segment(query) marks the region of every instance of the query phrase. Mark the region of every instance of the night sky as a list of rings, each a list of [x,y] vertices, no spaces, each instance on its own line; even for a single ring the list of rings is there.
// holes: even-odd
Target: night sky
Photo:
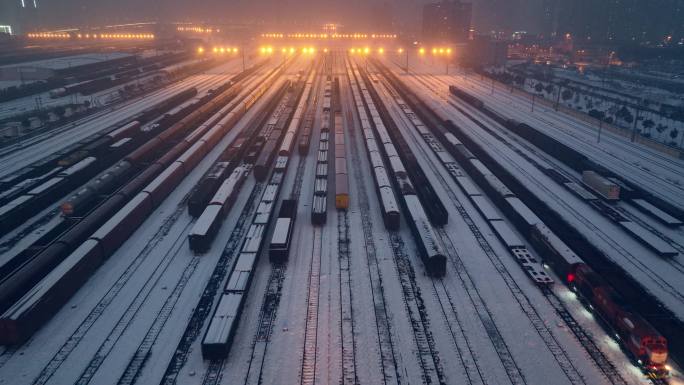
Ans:
[[[299,25],[319,25],[325,22],[338,22],[352,28],[364,29],[376,26],[371,19],[371,15],[385,14],[390,15],[400,28],[409,31],[419,29],[422,4],[429,2],[425,0],[225,0],[89,0],[39,0],[39,23],[51,27],[85,24],[99,25],[105,23],[120,23],[144,20],[177,21],[183,20],[196,22],[200,20],[229,22],[258,21],[269,23],[291,23]],[[525,27],[529,30],[537,29],[536,22],[542,0],[473,0],[474,6],[473,23],[478,30],[485,31],[501,26],[514,29]],[[17,3],[21,0],[0,0],[4,3]]]

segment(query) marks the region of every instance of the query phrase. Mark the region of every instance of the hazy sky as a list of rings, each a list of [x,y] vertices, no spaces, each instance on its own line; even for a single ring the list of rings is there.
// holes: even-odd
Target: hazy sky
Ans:
[[[370,9],[374,6],[393,14],[395,20],[403,26],[419,27],[422,4],[430,1],[422,0],[105,0],[38,0],[41,11],[39,17],[42,23],[53,25],[93,24],[129,22],[143,19],[168,21],[187,20],[196,21],[206,19],[238,22],[250,19],[262,20],[268,23],[276,21],[280,22],[317,25],[330,21],[360,26],[372,26]],[[497,25],[514,29],[524,25],[533,31],[536,27],[536,12],[540,9],[542,0],[473,0],[474,8],[474,24],[479,31],[486,31]],[[18,4],[22,0],[0,0],[2,2],[14,2]]]

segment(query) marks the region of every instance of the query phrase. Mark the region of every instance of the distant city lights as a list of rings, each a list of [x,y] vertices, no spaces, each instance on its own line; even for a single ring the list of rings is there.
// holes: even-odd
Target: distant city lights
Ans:
[[[156,38],[154,34],[132,34],[128,33],[124,34],[102,34],[92,33],[94,34],[86,33],[58,33],[47,32],[43,33],[28,33],[26,37],[34,39],[69,39],[73,38],[80,39],[101,39],[124,40],[147,40]]]
[[[373,34],[357,33],[349,34],[327,33],[291,33],[287,34],[279,33],[265,33],[260,35],[263,38],[283,38],[308,39],[368,39],[369,37],[372,39],[393,39],[397,38],[397,34]]]
[[[179,26],[178,28],[177,26],[177,31],[182,32],[204,33],[216,33],[220,32],[220,29],[216,28],[207,28],[191,26]]]

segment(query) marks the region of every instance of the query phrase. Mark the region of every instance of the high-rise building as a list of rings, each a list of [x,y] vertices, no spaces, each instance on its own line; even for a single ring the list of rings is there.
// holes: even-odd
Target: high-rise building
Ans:
[[[423,40],[430,43],[459,43],[467,40],[471,24],[472,8],[472,3],[463,3],[458,0],[444,0],[437,3],[426,4],[423,8],[422,33]]]
[[[542,36],[546,38],[550,37],[555,36],[557,32],[558,14],[558,0],[543,0],[541,4],[541,20],[540,31]]]

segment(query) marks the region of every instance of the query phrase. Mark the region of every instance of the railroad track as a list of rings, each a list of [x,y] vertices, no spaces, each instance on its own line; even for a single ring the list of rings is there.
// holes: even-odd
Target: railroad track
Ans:
[[[472,120],[490,134],[544,173],[544,168],[534,159],[528,154],[533,154],[540,159],[545,162],[556,166],[555,170],[559,173],[575,183],[582,184],[579,180],[559,166],[557,160],[551,158],[547,155],[531,145],[522,141],[509,131],[502,129],[495,130],[483,124],[478,119],[482,119],[498,128],[498,123],[494,122],[480,111],[466,112],[461,108],[449,101],[450,104]],[[619,206],[615,206],[614,209],[627,218],[645,228],[650,232],[668,243],[680,253],[684,255],[684,245],[682,245],[655,228],[640,218]],[[665,260],[677,270],[684,273],[684,266],[675,260]],[[440,91],[432,89],[436,93]],[[515,146],[510,142],[516,142]]]
[[[351,241],[349,225],[349,210],[337,210],[337,245],[339,274],[340,322],[340,330],[342,354],[342,375],[341,384],[346,385],[355,385],[359,383],[356,373],[356,343],[354,335],[354,319],[352,297],[352,280],[350,268],[351,264],[350,245]],[[344,68],[344,60],[340,61],[335,55],[334,60],[334,69]],[[340,108],[343,108],[342,101],[341,90],[338,90],[337,96]],[[346,116],[343,121],[347,123],[347,127],[353,125],[353,120]],[[340,71],[335,73],[338,76],[346,71]],[[350,130],[344,130],[348,133]]]
[[[185,209],[185,204],[190,195],[187,194],[172,213],[165,219],[159,229],[145,247],[133,260],[126,269],[95,306],[73,333],[67,338],[65,342],[41,371],[31,384],[36,385],[46,384],[54,374],[83,340],[90,329],[100,318],[146,259],[164,239]],[[168,252],[160,259],[159,264],[155,267],[153,275],[157,273],[166,264],[173,258],[178,251],[176,244],[186,233],[182,232],[180,237],[174,241],[173,249],[177,249],[174,253]],[[145,287],[153,281],[151,275],[145,283]],[[133,317],[138,308],[129,316]],[[184,232],[191,225],[186,225]],[[91,363],[98,358],[94,356]],[[131,310],[132,303],[127,311]],[[116,332],[112,329],[111,333]]]
[[[627,262],[631,263],[634,267],[643,272],[652,279],[652,281],[673,297],[684,303],[684,294],[665,280],[649,266],[622,246],[619,242],[613,239],[600,228],[560,197],[543,183],[536,179],[531,177],[524,169],[501,151],[480,133],[474,130],[470,132],[482,141],[489,144],[489,148],[507,160],[507,164],[514,168],[523,175],[528,175],[528,178],[541,190],[553,198],[558,205],[565,208],[569,213],[583,224],[596,235],[602,239],[624,258]]]
[[[287,264],[279,264],[275,265],[271,264],[271,268],[259,315],[259,324],[252,344],[252,348],[247,375],[244,382],[245,385],[250,384],[258,385],[262,383],[262,370],[270,339],[277,313],[282,292],[282,287],[286,272]],[[306,166],[306,157],[300,157],[299,160],[292,189],[290,193],[290,199],[299,200]]]
[[[13,247],[24,238],[48,223],[55,217],[61,215],[59,208],[54,207],[47,212],[47,213],[40,215],[38,219],[25,226],[27,222],[31,221],[33,218],[28,219],[28,220],[19,226],[24,227],[18,233],[7,239],[3,240],[0,244],[0,253],[4,253]]]
[[[260,311],[257,331],[252,344],[252,352],[250,359],[248,371],[244,384],[261,384],[263,365],[267,351],[281,296],[283,282],[285,278],[286,264],[280,265],[273,265],[269,277],[265,293],[264,294]],[[214,383],[205,381],[204,383]]]
[[[165,324],[168,320],[183,291],[195,270],[201,258],[197,256],[193,256],[190,263],[186,267],[174,288],[165,301],[161,309],[157,315],[153,323],[142,340],[118,382],[119,385],[129,385],[135,383],[145,363],[151,354],[151,350]],[[86,385],[89,381],[89,377],[87,382],[77,382],[78,385]]]
[[[15,169],[12,167],[22,161],[27,157],[32,158],[41,155],[36,161],[45,158],[46,153],[51,154],[64,148],[70,143],[74,143],[88,136],[85,134],[81,135],[80,130],[72,132],[72,130],[92,121],[104,119],[113,120],[113,123],[107,127],[117,126],[131,117],[136,114],[129,114],[115,120],[105,116],[93,116],[92,119],[82,118],[86,120],[72,123],[67,126],[56,128],[55,131],[44,133],[45,137],[35,141],[21,146],[20,150],[29,150],[34,146],[40,146],[45,140],[56,139],[61,143],[56,145],[53,140],[47,151],[43,152],[37,151],[40,149],[30,150],[36,154],[30,153],[26,154],[20,153],[15,154],[9,153],[1,155],[3,159],[2,166],[0,166],[0,176],[5,176],[22,169],[31,164]],[[152,106],[166,97],[173,94],[176,90],[193,87],[204,88],[224,80],[228,80],[229,78],[219,78],[197,79],[189,84],[172,88],[164,89],[163,92],[155,96],[147,97],[148,100],[143,102],[141,110]],[[124,108],[118,108],[105,110],[103,114],[104,115]],[[155,101],[153,103],[153,98],[160,98]],[[63,143],[63,147],[58,147]]]
[[[676,174],[684,179],[684,174],[681,170],[681,164],[675,161],[670,157],[663,156],[657,153],[646,155],[634,145],[624,142],[624,140],[614,140],[613,143],[624,150],[634,156],[644,160],[656,162],[658,166],[662,167],[668,171]],[[576,140],[593,147],[609,156],[617,159],[616,155],[598,146],[591,140],[577,136],[571,129],[562,129],[553,122],[538,116],[536,117],[547,125],[564,134],[570,136]],[[576,122],[567,117],[562,114],[555,114],[554,117],[557,122],[561,122],[568,123],[576,127]],[[447,83],[442,79],[431,74],[422,75],[435,79],[435,81],[447,86]],[[502,103],[506,103],[500,96],[504,96],[508,93],[500,93],[493,95]],[[665,178],[657,177],[668,184],[673,184]],[[684,187],[676,186],[676,188],[682,189]],[[636,166],[630,163],[630,166]],[[477,78],[473,81],[477,82]],[[483,92],[478,90],[480,94]]]
[[[447,290],[443,280],[433,280],[434,295],[438,301],[452,340],[459,356],[459,360],[467,377],[469,384],[486,384],[487,382],[482,369],[478,363],[477,347],[474,347],[469,340],[468,335],[464,330],[458,317],[459,313],[450,294]]]
[[[572,315],[563,304],[556,294],[549,290],[545,290],[544,295],[559,316],[573,333],[577,339],[587,352],[597,366],[604,374],[609,381],[614,384],[626,384],[626,381],[615,367],[613,363],[609,361],[605,355],[596,344],[591,335],[583,328],[579,325]],[[651,382],[655,384],[667,383],[667,381],[659,379],[651,379]],[[496,146],[490,146],[491,149]],[[534,182],[539,185],[536,181]]]
[[[593,141],[576,138],[582,142],[587,147],[596,149],[604,155],[598,158],[599,162],[608,163],[608,164],[617,162],[626,166],[626,167],[636,169],[639,174],[643,177],[652,178],[653,184],[659,184],[662,188],[657,191],[652,191],[652,193],[666,200],[670,200],[672,196],[677,196],[675,191],[669,188],[680,190],[684,189],[684,187],[674,185],[669,178],[654,174],[642,166],[631,162],[626,162],[621,158],[615,154],[607,151],[603,148],[597,147]],[[553,127],[561,133],[574,137],[572,130],[561,129],[554,123],[537,115],[537,119],[544,123],[546,127]],[[649,158],[638,152],[634,153],[632,150],[627,150],[635,156],[649,161]],[[417,81],[425,82],[421,75],[414,73]],[[443,84],[447,84],[442,80],[437,77],[437,81]],[[433,92],[438,93],[433,89],[434,87],[429,86]],[[515,111],[514,115],[520,114],[520,111]],[[668,191],[664,196],[662,193],[663,191]],[[399,68],[402,66],[394,62]],[[449,97],[447,93],[446,100]],[[435,75],[427,75],[433,77]]]
[[[480,247],[490,260],[525,314],[570,382],[574,384],[583,384],[587,381],[581,376],[563,348],[517,283],[499,257],[494,251],[466,210],[455,195],[422,146],[418,145],[419,150],[425,159],[428,159],[427,163],[449,196],[451,201],[475,237]],[[609,361],[582,327],[576,321],[560,301],[552,302],[557,299],[553,293],[550,299],[549,294],[545,293],[552,306],[570,329],[598,367],[613,384],[626,384],[614,365]],[[455,249],[450,237],[442,228],[437,229],[448,252],[449,258],[456,270],[469,296],[473,299],[468,286],[472,286],[478,296],[469,274],[465,269],[462,262]],[[493,339],[492,341],[500,358],[507,357],[505,361],[512,360],[509,351],[507,356],[500,344]],[[501,360],[513,383],[513,379],[518,377],[510,364]],[[491,340],[492,336],[483,319],[483,324]],[[409,129],[414,139],[420,141],[414,131]],[[473,303],[479,315],[480,311],[480,305]],[[446,170],[450,173],[455,170]]]
[[[210,315],[216,295],[220,290],[234,259],[236,254],[239,250],[240,243],[243,239],[249,224],[248,220],[252,218],[256,209],[256,205],[264,187],[262,183],[256,183],[240,215],[228,241],[205,288],[174,354],[171,359],[160,384],[165,385],[177,384],[179,372],[187,361],[191,346],[201,334],[206,318]],[[223,365],[222,361],[216,365],[211,361],[205,379],[209,373],[218,372]],[[217,365],[219,369],[211,369]]]
[[[382,374],[383,378],[383,384],[400,384],[402,378],[400,368],[403,367],[401,351],[395,348],[393,340],[389,314],[385,300],[382,277],[377,256],[377,250],[373,234],[373,226],[370,211],[371,211],[362,170],[360,164],[359,144],[356,134],[356,128],[353,118],[353,109],[347,104],[345,117],[351,142],[356,144],[351,146],[353,178],[357,186],[357,194],[363,232],[363,239],[370,282],[376,328],[377,332]],[[345,93],[347,87],[341,87],[341,92]],[[349,94],[343,99],[349,102]]]
[[[352,301],[351,278],[350,266],[351,264],[349,245],[351,241],[349,231],[349,222],[348,213],[345,209],[344,211],[338,211],[338,259],[340,275],[340,309],[342,348],[342,385],[358,384],[358,379],[356,375],[355,343],[354,332],[354,325]]]
[[[194,221],[186,225],[181,233],[179,238],[174,241],[172,248],[162,259],[156,270],[147,280],[135,298],[122,315],[117,323],[104,340],[91,360],[81,374],[81,375],[74,384],[83,385],[90,383],[90,382],[101,365],[111,352],[122,336],[131,324],[136,315],[137,315],[148,298],[171,263],[171,261],[177,257],[185,243],[185,235]],[[186,266],[180,279],[176,284],[171,294],[175,300],[185,286],[189,278],[199,261],[199,257],[194,256]],[[157,324],[159,319],[163,319],[164,323],[168,317],[168,314],[172,308],[167,310],[170,297],[168,298],[153,323]]]
[[[493,136],[543,172],[541,165],[530,156],[519,148],[514,146],[510,141],[514,142],[518,145],[542,160],[552,165],[556,165],[556,171],[570,180],[575,182],[581,184],[579,180],[559,166],[557,161],[542,153],[537,149],[530,145],[521,141],[513,134],[505,130],[498,130],[496,132],[483,124],[478,125]],[[682,245],[637,216],[631,213],[619,205],[614,207],[615,210],[625,217],[643,227],[669,244],[684,256],[684,245]],[[673,259],[662,259],[676,270],[684,274],[684,265]],[[475,110],[477,117],[483,118],[491,123],[491,120],[480,112]],[[462,111],[462,109],[454,105],[454,107]],[[472,117],[470,118],[477,123],[477,120]],[[470,117],[468,112],[463,114]],[[496,123],[492,124],[496,127]]]
[[[420,289],[415,280],[415,272],[405,249],[403,239],[398,232],[392,231],[389,238],[397,272],[402,289],[402,297],[407,315],[409,318],[417,350],[416,353],[422,372],[421,376],[425,384],[446,384],[438,353],[436,349],[434,339],[429,328],[430,323],[423,301]]]
[[[300,385],[311,385],[315,384],[316,378],[317,351],[318,324],[319,296],[322,239],[321,228],[317,226],[314,229],[312,258],[309,269],[310,271],[308,281],[306,317],[304,339],[304,348],[302,354],[302,361],[300,369]]]
[[[553,199],[559,207],[565,208],[568,212],[596,235],[602,239],[618,252],[627,261],[650,277],[653,283],[657,285],[664,291],[681,302],[684,302],[684,294],[680,292],[669,283],[662,278],[645,263],[625,249],[619,242],[615,241],[602,230],[581,214],[573,207],[537,179],[530,177],[528,172],[500,150],[488,139],[481,133],[476,130],[471,130],[470,133],[478,138],[482,142],[487,144],[489,149],[505,159],[507,164],[514,168],[522,175],[527,175],[527,177],[534,185]],[[478,127],[482,127],[482,123],[474,120]],[[428,88],[432,89],[429,85],[424,83]],[[472,118],[465,114],[463,115],[472,119]]]
[[[509,379],[512,384],[526,384],[527,382],[521,370],[493,318],[491,312],[485,302],[480,295],[478,290],[470,275],[467,271],[462,260],[456,251],[451,240],[443,229],[436,229],[447,252],[448,257],[458,276],[459,280],[469,299],[491,343],[498,356],[501,363]],[[570,363],[566,356],[562,363]],[[494,252],[487,244],[488,252]],[[583,383],[573,381],[570,377],[572,384]],[[551,349],[552,354],[558,349]],[[478,230],[479,237],[482,237]],[[559,357],[555,357],[558,362]],[[561,364],[561,369],[565,366]],[[558,348],[557,343],[554,347]],[[444,300],[440,298],[440,302]]]

